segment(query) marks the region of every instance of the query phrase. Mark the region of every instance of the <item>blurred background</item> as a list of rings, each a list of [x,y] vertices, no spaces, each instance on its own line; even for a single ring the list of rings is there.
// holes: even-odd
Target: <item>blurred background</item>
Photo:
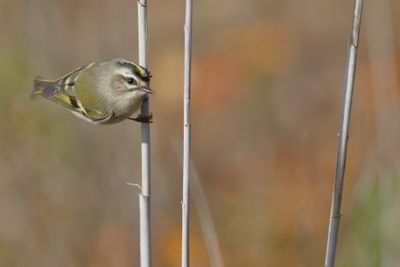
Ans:
[[[225,265],[231,267],[254,266],[323,266],[342,103],[342,89],[348,38],[350,34],[353,1],[289,0],[205,0],[194,2],[192,114],[193,147],[192,154],[209,203]],[[33,101],[29,99],[35,74],[53,79],[81,65],[102,59],[121,57],[137,62],[137,13],[135,0],[0,0],[0,111],[3,119],[0,125],[0,267],[112,267],[139,266],[138,189],[126,183],[140,183],[140,124],[128,120],[112,126],[95,126],[82,121],[49,101]],[[400,188],[399,175],[400,123],[399,118],[400,2],[395,0],[365,2],[350,131],[350,138],[342,208],[341,231],[337,255],[337,266],[397,266],[400,261],[400,242],[398,228],[400,221]],[[152,205],[154,266],[178,266],[180,262],[181,167],[172,145],[182,139],[183,32],[184,1],[149,0],[149,67],[153,75],[152,85],[157,92],[150,100],[155,121],[152,125]],[[197,212],[193,208],[191,232],[191,262],[193,267],[211,266]]]

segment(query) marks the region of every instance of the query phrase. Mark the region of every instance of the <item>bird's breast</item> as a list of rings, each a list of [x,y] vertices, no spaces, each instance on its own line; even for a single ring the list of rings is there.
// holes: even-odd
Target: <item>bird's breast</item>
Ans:
[[[141,105],[145,95],[137,92],[130,92],[116,97],[112,103],[111,109],[115,116],[116,117],[120,119],[124,119],[130,116],[131,115],[140,108]]]

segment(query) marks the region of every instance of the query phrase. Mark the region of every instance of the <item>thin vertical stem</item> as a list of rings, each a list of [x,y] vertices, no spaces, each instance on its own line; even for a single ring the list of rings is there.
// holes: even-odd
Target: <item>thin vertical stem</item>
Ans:
[[[189,267],[189,220],[190,214],[189,209],[189,205],[190,165],[191,126],[190,121],[191,78],[191,60],[192,38],[192,0],[186,0],[184,34],[184,98],[183,96],[184,113],[183,124],[184,122],[183,159],[183,176],[182,211],[182,250],[181,267]]]
[[[348,135],[353,91],[354,85],[359,39],[362,9],[363,0],[355,0],[352,31],[351,37],[349,45],[348,58],[345,77],[344,90],[344,99],[341,128],[339,136],[339,141],[337,157],[335,183],[333,193],[328,236],[325,263],[325,267],[333,267],[335,262],[337,243],[339,231],[340,213],[346,160]]]
[[[210,260],[210,267],[225,267],[219,243],[217,234],[211,213],[210,206],[208,202],[206,194],[202,185],[201,178],[193,161],[192,159],[190,162],[190,188],[191,194],[190,196],[195,206],[200,224],[203,236]],[[171,144],[175,152],[177,158],[181,164],[183,163],[182,156],[181,149],[178,142],[178,139],[174,139]]]
[[[141,132],[142,138],[141,142],[142,174],[142,179],[141,192],[139,196],[140,222],[140,267],[151,267],[151,231],[150,208],[151,181],[150,156],[150,123],[141,123]],[[139,65],[147,68],[147,24],[147,0],[137,0],[138,10],[138,27]],[[146,116],[150,115],[149,108],[149,100],[146,96],[141,108],[141,115]]]

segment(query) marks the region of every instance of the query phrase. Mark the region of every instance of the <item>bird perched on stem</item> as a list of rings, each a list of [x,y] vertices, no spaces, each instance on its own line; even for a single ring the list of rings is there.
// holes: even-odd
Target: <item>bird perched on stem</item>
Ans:
[[[34,89],[31,95],[31,99],[45,98],[50,100],[65,108],[84,120],[97,124],[112,124],[128,118],[140,122],[147,123],[151,122],[152,114],[130,118],[133,113],[139,109],[143,101],[148,94],[153,94],[154,92],[149,86],[151,76],[148,70],[136,64],[123,59],[111,59],[92,63],[81,67],[55,80],[46,80],[36,76],[34,83]]]

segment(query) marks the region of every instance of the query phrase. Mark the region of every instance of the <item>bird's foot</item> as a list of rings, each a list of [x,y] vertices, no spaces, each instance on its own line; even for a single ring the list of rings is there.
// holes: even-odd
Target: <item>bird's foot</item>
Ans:
[[[153,120],[153,114],[151,113],[147,115],[140,115],[134,118],[132,118],[128,117],[129,120],[131,120],[143,123],[151,123],[153,122],[152,118]]]

